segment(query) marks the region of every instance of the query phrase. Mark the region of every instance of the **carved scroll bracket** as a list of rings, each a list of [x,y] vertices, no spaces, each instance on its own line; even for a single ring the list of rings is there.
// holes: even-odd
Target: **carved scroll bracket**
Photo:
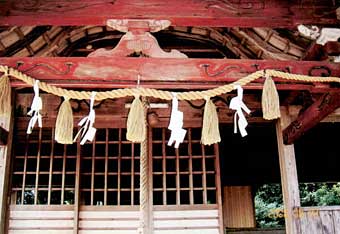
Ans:
[[[166,52],[161,49],[156,39],[150,32],[156,32],[164,29],[170,26],[171,22],[167,20],[132,20],[128,19],[120,20],[113,19],[107,21],[107,25],[112,28],[119,31],[127,33],[121,37],[121,39],[115,48],[111,50],[99,49],[89,54],[88,57],[125,57],[136,52],[138,53],[142,53],[147,56],[155,58],[187,58],[186,55],[177,50],[171,50],[170,52]]]

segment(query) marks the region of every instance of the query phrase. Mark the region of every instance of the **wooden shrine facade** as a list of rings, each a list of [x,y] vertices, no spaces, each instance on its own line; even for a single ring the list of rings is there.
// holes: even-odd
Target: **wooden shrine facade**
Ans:
[[[142,1],[127,0],[103,1],[25,1],[0,1],[0,35],[6,35],[0,41],[0,65],[10,67],[41,81],[62,88],[90,91],[134,87],[162,89],[177,92],[208,89],[234,82],[257,71],[269,69],[295,74],[326,77],[340,77],[340,66],[329,58],[340,53],[338,38],[322,46],[297,37],[296,27],[301,24],[335,27],[339,25],[339,1],[288,1],[268,0],[240,1],[190,0],[166,2],[158,0]],[[27,116],[33,96],[30,86],[11,77],[13,111],[0,118],[0,167],[0,203],[1,233],[19,234],[24,233],[150,233],[222,234],[227,226],[255,227],[251,187],[222,187],[220,155],[219,145],[203,146],[200,141],[204,100],[180,101],[179,109],[184,112],[184,127],[188,132],[179,149],[167,146],[169,135],[170,101],[147,97],[147,122],[147,158],[142,171],[141,144],[126,140],[126,121],[132,98],[107,99],[95,103],[97,134],[93,141],[80,146],[79,140],[70,145],[57,144],[54,139],[56,116],[62,100],[58,97],[43,92],[43,127],[34,129],[32,135],[26,135]],[[339,222],[338,208],[320,208],[320,218],[308,220],[295,216],[296,212],[309,212],[315,208],[300,207],[300,203],[294,147],[294,141],[321,121],[339,121],[338,113],[333,111],[340,107],[339,83],[299,82],[273,77],[280,97],[281,118],[275,122],[262,119],[261,94],[265,79],[259,79],[244,86],[244,101],[252,111],[247,118],[249,123],[272,124],[276,126],[277,144],[285,212],[286,234],[320,233],[322,228],[337,233]],[[221,125],[232,125],[235,112],[228,107],[236,93],[232,92],[211,98],[218,110],[218,118]],[[77,123],[88,111],[90,104],[84,100],[71,100],[74,116],[74,133],[78,130]],[[173,36],[174,46],[162,51],[154,35],[170,25],[174,27],[161,37]],[[187,41],[189,54],[206,54],[200,58],[188,56],[178,39],[188,37],[192,37]],[[280,33],[265,29],[243,30],[238,27],[256,28],[261,27],[276,28]],[[78,49],[75,53],[57,48],[67,46]],[[36,25],[36,30],[19,28],[27,25]],[[56,57],[76,54],[87,57]],[[219,43],[218,49],[212,47],[210,42]],[[108,41],[115,39],[114,50]],[[76,47],[77,43],[83,44],[84,48]],[[210,58],[215,53],[219,59]],[[280,35],[288,35],[285,41]],[[147,179],[141,180],[143,172]]]
[[[97,107],[98,120],[96,125],[97,131],[95,141],[81,146],[78,141],[72,145],[55,144],[54,135],[55,109],[58,105],[59,99],[50,95],[44,95],[43,99],[56,105],[46,104],[46,116],[44,128],[35,130],[28,138],[26,134],[27,119],[24,113],[16,121],[16,134],[11,195],[11,204],[9,208],[9,220],[8,233],[15,233],[74,233],[75,229],[80,233],[136,233],[139,227],[140,185],[140,145],[126,140],[126,117],[128,110],[124,105],[129,100],[107,101]],[[195,124],[187,125],[188,134],[181,148],[177,150],[166,145],[169,136],[165,120],[148,130],[149,158],[148,164],[150,183],[148,187],[150,194],[151,223],[155,233],[170,233],[175,231],[181,233],[195,233],[204,229],[207,233],[219,233],[221,225],[221,199],[218,150],[217,146],[204,147],[200,143],[199,125]],[[31,94],[17,94],[17,108],[24,111],[31,100]],[[86,110],[86,103],[80,103],[79,109]],[[168,112],[159,117],[168,120]],[[81,117],[83,110],[75,115]]]

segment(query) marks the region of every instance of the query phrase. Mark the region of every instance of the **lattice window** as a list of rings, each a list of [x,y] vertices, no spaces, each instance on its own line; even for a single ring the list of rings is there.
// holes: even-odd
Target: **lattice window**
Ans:
[[[15,154],[12,183],[12,202],[19,204],[74,204],[75,183],[77,152],[77,144],[69,145],[62,145],[57,143],[53,140],[54,132],[53,128],[35,129],[31,135],[26,135],[26,130],[16,130],[15,148],[14,150]]]
[[[80,205],[124,205],[133,206],[139,204],[139,183],[140,145],[132,143],[125,139],[126,129],[120,128],[106,128],[98,129],[95,140],[82,146],[77,143],[69,145],[56,144],[53,138],[54,134],[54,128],[35,129],[31,135],[26,135],[25,130],[17,130],[13,175],[12,192],[12,201],[17,204],[73,204],[75,199],[76,170],[77,160],[80,160]],[[216,204],[218,163],[216,160],[217,146],[204,146],[200,144],[200,128],[189,128],[186,138],[177,150],[166,145],[170,132],[165,128],[156,128],[151,131],[149,140],[152,174],[152,185],[154,205],[173,205]]]
[[[126,129],[110,129],[98,129],[95,140],[91,143],[88,143],[81,147],[82,162],[81,171],[81,185],[80,189],[82,196],[82,204],[89,205],[139,205],[139,173],[140,145],[127,141],[125,137],[126,133]]]
[[[80,183],[81,205],[139,205],[139,163],[140,145],[129,142],[125,139],[126,129],[114,129],[110,128],[98,129],[96,137],[92,143],[90,142],[82,146],[77,143],[70,145],[64,145],[56,143],[53,138],[54,134],[54,128],[35,129],[31,135],[26,135],[25,130],[18,130],[16,142],[13,174],[12,193],[12,202],[18,204],[52,204],[73,204],[75,191],[76,169],[77,159],[81,160],[80,175]]]
[[[217,168],[216,155],[218,155],[216,145],[210,146],[205,146],[200,144],[201,128],[189,128],[184,142],[180,145],[179,149],[167,146],[167,142],[170,132],[165,128],[155,128],[152,132],[152,147],[151,151],[153,168],[153,197],[154,205],[182,205],[187,204],[191,205],[198,204],[217,204],[217,176],[216,172]]]

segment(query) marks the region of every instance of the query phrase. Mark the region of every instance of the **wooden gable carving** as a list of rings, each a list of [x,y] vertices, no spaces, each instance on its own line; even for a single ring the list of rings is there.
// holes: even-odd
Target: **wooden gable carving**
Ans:
[[[170,52],[166,52],[161,49],[156,39],[150,32],[156,32],[166,28],[170,26],[171,22],[167,20],[108,20],[107,25],[118,31],[125,32],[126,34],[122,36],[121,40],[119,42],[116,47],[111,50],[107,50],[102,48],[95,51],[89,54],[88,57],[125,57],[136,52],[141,53],[147,57],[158,58],[187,58],[187,56],[177,50],[171,50]]]

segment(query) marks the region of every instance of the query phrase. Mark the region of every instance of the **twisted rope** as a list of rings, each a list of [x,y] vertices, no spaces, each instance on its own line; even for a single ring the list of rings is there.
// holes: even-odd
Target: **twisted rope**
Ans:
[[[149,209],[149,194],[148,187],[149,189],[148,182],[149,184],[148,177],[148,146],[147,142],[148,142],[147,136],[146,136],[143,142],[141,142],[140,147],[140,215],[139,234],[146,234],[150,233],[149,220],[150,214],[151,216]],[[146,115],[147,111],[147,102],[145,97],[143,97],[142,100],[143,106],[145,110],[145,114],[144,118],[145,124],[145,128],[147,125]],[[147,130],[145,133],[147,134]]]
[[[236,81],[219,87],[203,91],[197,91],[181,92],[176,95],[179,100],[197,100],[207,98],[209,98],[233,91],[235,89],[235,85],[239,85],[243,86],[254,81],[259,78],[264,77],[264,73],[276,77],[294,81],[327,83],[331,82],[340,83],[340,78],[336,77],[314,77],[305,75],[291,74],[275,70],[266,70],[260,70],[248,75],[247,76]],[[133,96],[137,93],[142,96],[147,97],[153,97],[166,100],[172,100],[172,92],[148,88],[126,88],[122,89],[117,89],[108,91],[98,92],[94,100],[102,100],[110,98],[119,98],[129,96]],[[75,99],[79,100],[88,99],[92,96],[90,91],[81,91],[69,90],[57,87],[44,82],[39,82],[39,88],[44,91],[55,95],[67,97],[70,99]],[[0,72],[8,72],[8,75],[33,86],[36,80],[33,78],[13,68],[10,68],[6,66],[0,65]]]

